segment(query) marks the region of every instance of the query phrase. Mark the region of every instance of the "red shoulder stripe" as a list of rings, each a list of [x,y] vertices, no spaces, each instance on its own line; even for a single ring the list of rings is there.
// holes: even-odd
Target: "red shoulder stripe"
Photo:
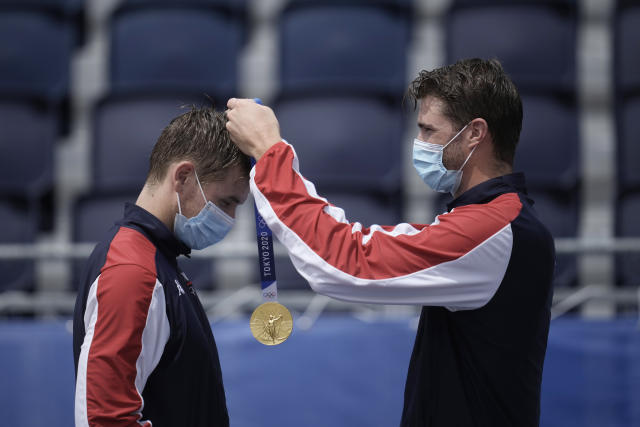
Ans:
[[[142,409],[142,398],[135,386],[136,372],[136,362],[142,350],[142,336],[156,280],[155,254],[157,248],[144,236],[136,230],[122,227],[112,241],[98,283],[97,291],[98,313],[93,340],[89,352],[87,367],[87,414],[90,425],[122,425],[123,421],[129,421],[133,425],[137,425],[139,418],[138,412]]]

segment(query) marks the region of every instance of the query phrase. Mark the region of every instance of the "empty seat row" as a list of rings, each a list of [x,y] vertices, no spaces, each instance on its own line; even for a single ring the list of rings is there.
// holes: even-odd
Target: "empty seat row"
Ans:
[[[281,122],[283,135],[293,143],[301,158],[302,172],[318,185],[318,190],[337,205],[345,204],[348,218],[366,223],[394,223],[401,219],[402,140],[405,121],[397,104],[407,84],[406,58],[411,38],[411,0],[298,0],[290,2],[282,13],[278,28],[280,36],[279,76],[280,94],[273,106]],[[181,111],[179,106],[207,103],[207,94],[220,106],[226,97],[237,93],[238,58],[248,34],[244,2],[218,0],[178,2],[167,0],[128,0],[116,11],[110,24],[110,93],[96,105],[93,113],[92,160],[92,191],[98,198],[86,197],[77,209],[92,209],[90,205],[139,190],[146,176],[149,152],[162,128]],[[576,237],[578,228],[579,200],[575,196],[580,180],[580,164],[575,53],[577,23],[576,2],[568,0],[526,1],[455,1],[445,20],[447,63],[466,57],[497,57],[522,91],[525,115],[515,168],[525,171],[540,211],[556,237]],[[35,182],[50,181],[55,131],[51,131],[46,109],[26,107],[16,109],[16,116],[43,116],[39,123],[22,136],[20,119],[15,119],[11,103],[0,120],[6,121],[8,131],[0,137],[7,141],[6,174],[0,187]],[[28,150],[49,161],[48,166],[20,167]],[[621,161],[631,163],[633,156],[624,156]],[[632,126],[638,121],[626,120],[626,125]]]

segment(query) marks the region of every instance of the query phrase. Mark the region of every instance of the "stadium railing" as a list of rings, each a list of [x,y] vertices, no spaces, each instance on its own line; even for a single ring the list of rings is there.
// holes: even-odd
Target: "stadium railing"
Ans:
[[[0,317],[17,313],[23,314],[68,316],[72,314],[75,300],[75,291],[48,291],[42,290],[33,293],[10,291],[0,293]],[[640,312],[640,287],[616,287],[604,284],[589,284],[575,288],[559,288],[554,291],[554,300],[552,308],[552,318],[560,316],[589,301],[598,300],[615,303],[636,305]],[[312,322],[325,310],[362,312],[363,316],[371,312],[386,312],[392,315],[418,313],[418,307],[394,308],[387,306],[377,306],[347,303],[334,300],[303,290],[288,290],[279,295],[281,301],[296,311],[302,313],[303,322]],[[0,259],[5,261],[31,259],[36,260],[61,260],[84,259],[89,256],[95,245],[91,243],[38,243],[36,244],[0,244]],[[259,285],[250,283],[240,287],[198,292],[207,313],[215,320],[245,312],[260,302]],[[591,254],[640,253],[640,238],[632,237],[623,238],[578,238],[559,238],[555,240],[556,252],[560,254],[593,255]],[[256,257],[256,247],[252,242],[223,243],[191,254],[193,258],[216,259],[251,259]],[[277,247],[276,258],[284,258],[288,255],[282,247]]]

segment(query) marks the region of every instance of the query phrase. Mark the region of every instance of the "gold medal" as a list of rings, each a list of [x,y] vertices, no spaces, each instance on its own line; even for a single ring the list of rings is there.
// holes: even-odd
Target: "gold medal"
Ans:
[[[282,343],[288,338],[292,331],[293,327],[293,322],[291,314],[287,308],[276,302],[265,302],[256,308],[253,313],[250,320],[250,326],[252,333],[256,340],[265,345],[277,345]]]

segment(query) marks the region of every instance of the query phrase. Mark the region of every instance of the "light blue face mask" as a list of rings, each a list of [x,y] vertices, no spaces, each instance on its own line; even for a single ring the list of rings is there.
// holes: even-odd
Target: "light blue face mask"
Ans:
[[[222,240],[234,225],[235,220],[224,212],[213,203],[207,200],[196,173],[196,179],[205,202],[205,206],[201,210],[196,216],[187,219],[181,212],[180,199],[177,192],[178,205],[179,211],[176,215],[174,221],[174,233],[184,244],[193,249],[203,249],[216,243]]]
[[[434,190],[438,192],[455,194],[459,187],[461,182],[464,167],[471,156],[477,145],[471,151],[462,165],[459,170],[447,170],[443,163],[443,150],[456,139],[468,126],[468,123],[444,145],[435,144],[414,139],[413,154],[413,163],[415,168],[422,180]]]

